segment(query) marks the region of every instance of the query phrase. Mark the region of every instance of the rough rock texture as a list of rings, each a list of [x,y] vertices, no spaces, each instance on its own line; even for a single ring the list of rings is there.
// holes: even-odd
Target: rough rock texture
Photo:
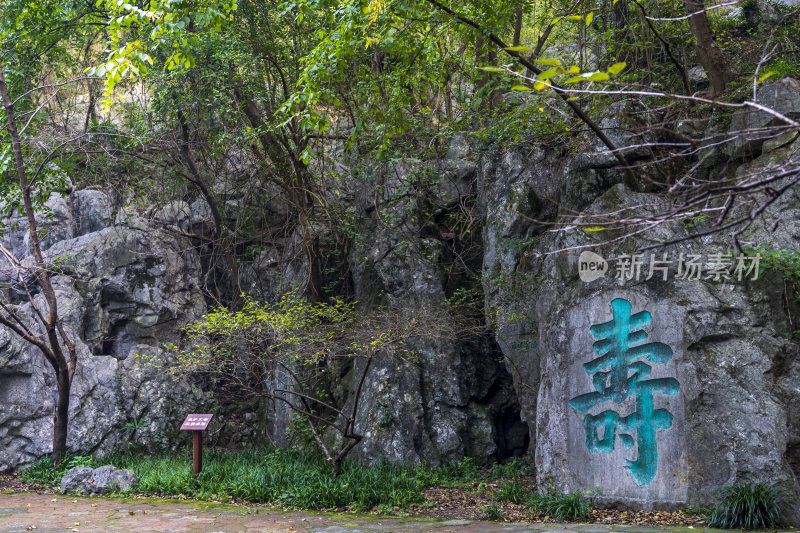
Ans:
[[[643,507],[707,506],[721,487],[740,481],[779,482],[796,503],[800,492],[800,358],[794,325],[800,306],[780,272],[766,271],[759,280],[738,281],[677,279],[678,256],[700,255],[706,268],[731,246],[722,234],[645,255],[640,279],[614,278],[620,257],[656,240],[673,239],[708,224],[701,219],[661,226],[638,238],[600,247],[614,231],[547,231],[555,217],[595,226],[588,218],[572,220],[580,212],[599,214],[634,206],[637,213],[666,207],[662,196],[628,191],[618,161],[594,137],[575,138],[575,146],[555,148],[535,144],[493,152],[477,150],[467,134],[454,136],[445,157],[428,161],[406,159],[363,170],[360,179],[336,185],[353,206],[345,281],[357,300],[366,306],[382,303],[424,319],[424,310],[474,285],[480,271],[487,318],[497,326],[495,334],[473,339],[429,339],[416,342],[419,361],[376,360],[365,384],[356,429],[366,437],[351,453],[361,459],[441,464],[472,456],[480,462],[534,452],[540,489],[599,490],[596,498],[609,503]],[[199,280],[223,270],[165,227],[206,234],[211,231],[210,211],[204,200],[178,201],[148,211],[157,225],[150,225],[131,207],[116,210],[100,190],[51,196],[45,240],[48,258],[62,273],[54,278],[68,330],[79,340],[80,364],[73,389],[71,448],[86,452],[111,450],[133,440],[149,445],[172,444],[182,415],[204,404],[206,393],[137,361],[162,357],[162,342],[180,343],[182,326],[205,311]],[[0,470],[25,464],[49,451],[53,405],[51,376],[40,355],[0,329]],[[699,154],[698,177],[714,179],[761,174],[766,167],[800,163],[800,139],[771,130],[775,116],[749,108],[734,116],[728,133],[748,130],[732,142]],[[243,289],[256,298],[275,301],[282,292],[305,282],[309,267],[298,231],[282,233],[240,270]],[[747,245],[798,249],[800,241],[800,198],[794,189],[776,201],[744,237]],[[630,101],[609,107],[599,125],[633,164],[650,157],[644,144],[657,129],[636,137],[653,117]],[[258,439],[262,427],[271,442],[286,443],[293,414],[282,403],[242,417],[257,429],[240,438]],[[595,344],[633,313],[631,350],[642,352],[610,370],[598,360],[611,345]],[[785,79],[760,88],[760,102],[793,118],[800,117],[800,81]],[[578,275],[581,246],[609,259],[606,276],[586,283]],[[228,208],[239,209],[248,198],[237,180],[215,182],[215,190]],[[20,284],[7,279],[7,300],[29,315],[31,306]],[[260,221],[283,220],[288,211],[278,190]],[[27,254],[26,233],[11,229],[2,242],[16,254]],[[693,139],[705,137],[702,120],[685,120],[677,129]],[[322,229],[313,227],[322,251],[345,255]],[[666,253],[670,267],[648,278],[647,267]],[[343,375],[339,395],[350,394],[358,368]],[[646,183],[647,166],[636,174]]]
[[[574,255],[553,255],[537,262],[548,282],[534,292],[535,312],[539,326],[540,366],[536,431],[536,459],[540,485],[552,484],[565,489],[600,490],[603,499],[645,506],[684,505],[711,502],[719,487],[739,481],[780,482],[797,497],[797,416],[792,407],[800,397],[800,371],[797,345],[785,338],[780,301],[770,296],[770,287],[782,274],[769,272],[763,280],[739,283],[674,279],[677,271],[672,267],[665,282],[660,272],[648,281],[614,279],[613,274],[586,284],[578,279],[578,258]],[[652,395],[655,409],[665,409],[671,413],[671,424],[661,425],[652,418],[648,424],[655,429],[655,446],[639,440],[628,450],[623,439],[611,438],[610,450],[590,452],[585,416],[569,403],[578,396],[598,390],[585,364],[599,357],[590,327],[614,320],[611,303],[618,298],[631,302],[632,312],[649,311],[653,320],[642,325],[649,341],[663,343],[672,350],[669,361],[643,360],[650,368],[649,380],[675,379],[679,385],[678,391],[662,383]],[[659,204],[658,197],[630,193],[617,185],[591,206],[600,213],[621,205]],[[722,239],[711,239],[665,249],[668,258],[698,253],[708,262],[710,254],[727,252],[729,245]],[[644,412],[636,402],[641,396],[629,389],[620,403],[608,398],[587,411],[594,416],[611,409],[621,416]],[[543,240],[543,245],[552,249],[593,243],[589,234]],[[761,230],[752,235],[753,241],[771,247],[786,243]],[[593,250],[610,259],[630,252],[633,243],[624,248],[609,246]],[[648,238],[676,237],[687,230],[678,225],[653,232]],[[655,466],[653,478],[633,472]],[[635,440],[646,430],[641,427],[628,431]],[[795,198],[787,197],[785,201],[797,205]],[[650,456],[642,448],[656,449]],[[645,255],[645,266],[654,259]],[[609,425],[603,438],[609,438]],[[645,465],[649,456],[654,463]]]
[[[466,341],[451,339],[420,340],[414,347],[419,357],[418,363],[381,359],[374,362],[364,386],[356,428],[366,438],[353,452],[354,456],[370,461],[385,459],[413,463],[428,462],[434,464],[459,461],[465,456],[471,456],[481,463],[500,457],[520,455],[527,450],[527,429],[521,420],[509,375],[498,362],[499,350],[489,338]],[[419,320],[425,320],[424,310],[428,306],[440,304],[457,283],[447,272],[458,247],[470,246],[472,236],[457,235],[447,223],[448,215],[465,199],[474,198],[476,174],[475,164],[463,158],[470,148],[465,140],[457,138],[450,151],[450,158],[425,163],[414,160],[403,160],[386,168],[374,170],[375,188],[356,190],[360,241],[355,243],[351,257],[353,283],[356,299],[367,305],[378,302],[398,308],[398,313],[416,313]],[[390,201],[395,195],[401,197],[399,202]]]
[[[639,215],[666,205],[660,196],[630,192],[620,182],[619,172],[607,166],[601,155],[581,154],[559,166],[538,147],[526,150],[533,156],[516,166],[505,164],[514,154],[487,165],[483,181],[487,218],[484,230],[484,288],[488,307],[499,309],[497,338],[512,376],[533,443],[539,488],[567,490],[599,490],[598,500],[644,508],[711,504],[720,487],[742,481],[777,483],[786,489],[793,509],[800,509],[800,349],[789,331],[800,306],[779,271],[766,270],[761,279],[738,282],[676,279],[677,258],[697,254],[710,269],[713,255],[731,251],[728,235],[708,237],[658,250],[656,259],[672,260],[666,281],[659,270],[647,281],[652,255],[644,254],[641,280],[614,279],[618,262],[611,261],[648,244],[687,235],[690,225],[679,223],[657,227],[640,238],[601,247],[595,244],[618,235],[609,231],[548,232],[531,219],[548,220],[548,203],[533,201],[546,196],[566,208],[599,214],[630,206]],[[632,357],[627,379],[638,369],[641,381],[657,380],[639,390],[634,383],[613,387],[604,367],[583,366],[601,357],[591,327],[612,321],[619,312],[611,308],[615,299],[629,301],[632,314],[648,311],[651,320],[641,319],[638,343],[661,343],[670,348],[671,356]],[[708,172],[760,176],[766,166],[800,164],[800,141],[791,135],[743,140],[742,150]],[[744,236],[744,246],[797,249],[800,241],[800,197],[792,189],[771,206]],[[800,110],[796,80],[783,80],[762,89],[762,99],[794,117]],[[609,270],[603,278],[584,283],[578,276],[581,245],[609,260]],[[731,128],[771,126],[773,120],[758,112],[744,111],[735,116]],[[636,403],[652,385],[652,409]],[[545,255],[541,252],[571,249],[569,253]],[[576,223],[595,225],[588,219],[574,219]],[[577,398],[597,391],[593,400]],[[708,222],[699,221],[696,230],[702,230]]]
[[[112,465],[106,465],[94,469],[87,467],[76,467],[69,470],[62,478],[59,486],[62,493],[79,492],[86,495],[100,495],[115,492],[121,492],[134,489],[139,482],[139,479],[132,470],[124,469],[117,469]]]
[[[62,213],[48,224],[48,239],[57,235],[69,238],[46,243],[46,259],[61,273],[53,278],[65,327],[77,344],[79,362],[72,388],[68,447],[77,453],[103,452],[135,442],[150,447],[174,444],[181,418],[205,400],[205,396],[184,379],[174,379],[147,361],[156,362],[163,354],[163,342],[181,343],[181,327],[204,312],[206,307],[199,287],[200,273],[198,257],[188,242],[137,217],[129,217],[124,224],[110,226],[110,202],[98,191],[80,191],[67,197],[54,193],[48,202]],[[51,451],[55,385],[52,370],[39,352],[5,329],[0,329],[0,471],[25,465]],[[32,318],[31,305],[21,285],[11,282],[5,296],[23,316]],[[23,257],[25,237],[23,227],[6,233],[3,243]],[[135,421],[138,428],[125,429],[125,425]],[[34,289],[34,299],[43,298]]]

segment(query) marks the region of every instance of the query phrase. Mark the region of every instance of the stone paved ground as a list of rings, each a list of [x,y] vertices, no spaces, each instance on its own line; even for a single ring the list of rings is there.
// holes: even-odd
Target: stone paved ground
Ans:
[[[22,493],[1,493],[0,498],[0,533],[34,531],[38,533],[93,532],[177,532],[219,533],[258,532],[369,533],[411,531],[427,531],[440,533],[503,532],[592,533],[606,533],[613,531],[624,533],[652,533],[663,531],[678,533],[678,529],[662,529],[653,527],[574,524],[509,524],[478,522],[462,520],[440,521],[335,515],[331,516],[304,512],[284,512],[249,506],[227,505],[211,505],[206,503],[148,499],[142,500],[74,497],[48,494]]]

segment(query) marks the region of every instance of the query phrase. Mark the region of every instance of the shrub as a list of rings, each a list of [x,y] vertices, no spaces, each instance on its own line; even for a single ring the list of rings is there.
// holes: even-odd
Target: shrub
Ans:
[[[709,527],[732,529],[763,529],[772,528],[780,525],[780,506],[778,490],[761,483],[754,484],[748,483],[742,483],[723,488],[718,497],[717,501],[708,521]]]
[[[591,499],[586,498],[581,492],[577,490],[568,494],[555,493],[534,495],[528,502],[529,507],[545,515],[561,520],[576,520],[587,516],[590,512],[593,506]]]

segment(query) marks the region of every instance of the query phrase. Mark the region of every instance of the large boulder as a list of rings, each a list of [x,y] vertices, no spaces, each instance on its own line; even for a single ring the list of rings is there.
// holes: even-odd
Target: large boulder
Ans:
[[[524,412],[535,413],[536,466],[539,486],[568,490],[597,491],[600,500],[640,507],[677,507],[711,503],[721,486],[747,481],[782,484],[796,501],[798,496],[800,421],[795,407],[800,399],[800,369],[797,343],[786,337],[784,299],[776,282],[784,274],[772,271],[755,281],[752,273],[739,279],[714,278],[714,258],[731,250],[723,237],[683,243],[641,256],[642,272],[638,279],[612,262],[606,275],[589,282],[581,281],[579,253],[585,247],[607,259],[622,258],[649,243],[678,238],[689,231],[684,223],[653,229],[644,237],[598,247],[597,242],[609,240],[608,233],[580,231],[548,234],[540,241],[541,250],[573,249],[577,252],[525,257],[522,262],[545,281],[531,288],[529,309],[537,325],[536,367],[520,365],[521,375],[516,381],[536,384],[535,405],[529,395],[520,395]],[[600,197],[588,211],[600,214],[625,206],[641,206],[639,215],[668,205],[657,196],[631,193],[619,184]],[[770,233],[764,225],[756,225],[748,240],[753,244],[777,249],[800,236]],[[707,273],[704,279],[682,279],[677,270],[680,257],[699,256]],[[797,203],[788,196],[773,209],[792,220],[800,218]],[[504,345],[508,358],[519,355]],[[746,268],[752,266],[752,259],[741,258]],[[736,256],[732,256],[732,273],[737,263]],[[661,268],[649,273],[651,263]]]
[[[206,308],[200,286],[201,274],[197,254],[188,241],[135,216],[123,223],[50,244],[44,254],[54,273],[52,280],[66,332],[76,343],[78,363],[71,390],[69,448],[80,453],[104,452],[128,446],[130,440],[151,448],[173,445],[182,417],[206,401],[206,395],[185,378],[165,373],[158,363],[166,356],[164,342],[181,343],[182,327],[203,314]],[[2,327],[0,331],[0,471],[21,467],[51,452],[55,385],[53,372],[38,350]],[[83,231],[107,224],[110,218],[104,199],[93,193],[79,196],[78,209],[83,215],[76,217],[74,212],[63,220],[80,220]],[[35,324],[32,306],[26,292],[12,284],[4,296],[30,324]],[[41,306],[43,297],[35,285],[31,285],[34,301]],[[22,259],[23,264],[33,261],[29,256]]]
[[[620,259],[650,244],[677,239],[708,228],[714,221],[690,220],[655,226],[647,232],[622,241],[622,231],[580,228],[603,225],[577,212],[599,215],[616,212],[623,206],[641,216],[670,207],[666,198],[593,181],[599,168],[537,155],[528,174],[492,165],[484,181],[487,206],[483,270],[487,307],[498,315],[497,339],[509,367],[535,450],[537,485],[543,489],[593,491],[600,502],[639,508],[675,508],[711,504],[721,487],[740,482],[776,483],[785,489],[794,510],[800,500],[800,352],[792,324],[800,307],[783,272],[768,268],[758,280],[743,272],[742,280],[714,276],[715,263],[728,259],[733,273],[738,262],[729,235],[708,236],[643,254],[640,278],[628,277]],[[776,200],[743,236],[743,245],[779,251],[797,249],[800,241],[800,198],[793,188]],[[736,175],[757,177],[800,162],[800,142],[789,134],[761,142],[758,158],[740,165]],[[545,197],[561,203],[562,222],[573,229],[553,231],[533,220],[555,220],[552,208],[524,199]],[[706,274],[699,281],[678,273],[678,258],[698,257]],[[744,202],[730,213],[730,221],[747,214],[753,206]],[[580,264],[605,271],[605,275],[581,276]],[[574,194],[583,178],[593,185],[585,194]],[[624,341],[603,341],[608,336],[624,339],[634,356],[624,357]],[[752,267],[752,258],[742,258],[743,266]],[[601,257],[580,257],[587,250]]]
[[[521,420],[510,377],[498,360],[499,350],[490,338],[474,339],[421,339],[413,343],[417,361],[378,357],[371,366],[362,390],[355,430],[366,437],[352,452],[352,456],[370,462],[385,460],[418,464],[456,462],[469,455],[481,463],[526,452],[528,431]],[[355,298],[364,306],[391,305],[400,314],[412,314],[425,321],[424,309],[442,304],[448,294],[448,262],[478,235],[457,233],[448,215],[475,195],[476,166],[464,158],[469,150],[464,139],[455,140],[449,158],[428,162],[409,159],[367,170],[374,181],[374,188],[356,187],[346,192],[355,196],[359,239],[355,242],[349,258]],[[271,438],[284,443],[291,414],[279,404],[269,416]],[[340,386],[344,400],[356,388],[361,362],[342,378]],[[279,383],[283,376],[274,377]]]

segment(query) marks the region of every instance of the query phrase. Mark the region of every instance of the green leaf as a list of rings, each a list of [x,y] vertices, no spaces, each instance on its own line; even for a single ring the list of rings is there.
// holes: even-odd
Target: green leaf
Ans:
[[[478,67],[479,70],[483,70],[487,72],[503,72],[506,70],[505,69],[497,67]]]
[[[563,18],[564,17],[559,16],[554,18],[550,25],[553,26],[559,23]]]
[[[608,73],[602,72],[595,72],[586,77],[587,82],[588,81],[604,81],[610,79],[610,77]]]
[[[542,65],[553,66],[557,66],[561,65],[561,63],[558,59],[550,58],[539,58],[541,59],[536,59],[536,62],[542,64]]]
[[[576,83],[584,81],[604,81],[610,78],[609,74],[605,72],[595,72],[591,73],[586,73],[576,76],[570,78],[566,80],[566,83]]]
[[[566,18],[569,20],[582,20],[583,18],[582,16],[578,15],[571,15]]]
[[[532,91],[532,89],[526,86],[522,85],[514,85],[516,86],[512,86],[511,89],[513,91]]]
[[[555,67],[542,72],[536,79],[544,81],[548,80],[552,77],[563,72],[563,68],[559,67]]]
[[[539,90],[540,90],[544,89],[547,85],[546,84],[539,81],[536,81],[534,84],[534,89]]]
[[[586,15],[585,21],[587,28],[591,23],[592,21],[594,16],[593,12],[591,12]]]
[[[507,47],[504,49],[508,51],[519,52],[531,52],[534,51],[529,48],[529,47],[522,45],[524,46],[515,46]]]
[[[774,71],[769,71],[771,72],[768,72],[759,77],[756,83],[759,84],[770,77],[774,74]]]
[[[626,62],[619,62],[614,64],[607,69],[608,73],[615,75],[619,74],[626,66]]]

